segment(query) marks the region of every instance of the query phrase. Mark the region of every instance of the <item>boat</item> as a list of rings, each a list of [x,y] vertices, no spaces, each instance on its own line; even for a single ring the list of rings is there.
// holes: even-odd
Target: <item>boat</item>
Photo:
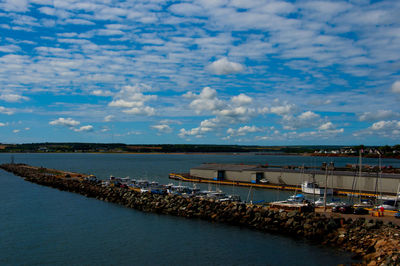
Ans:
[[[373,208],[374,206],[374,202],[373,204],[372,200],[368,199],[361,199],[361,203],[360,201],[359,203],[352,205],[356,208],[360,207],[365,208]]]
[[[308,194],[323,195],[325,194],[325,190],[324,188],[320,188],[316,182],[306,181],[304,181],[301,186],[302,190],[302,192]],[[333,189],[329,189],[328,187],[326,195],[333,195]]]
[[[326,206],[331,207],[337,206],[341,206],[346,205],[346,203],[337,198],[333,198],[328,202],[327,200],[326,205]],[[317,208],[318,207],[324,206],[324,197],[320,197],[317,201],[314,202],[314,204]]]
[[[299,203],[303,203],[306,200],[304,195],[302,194],[298,194],[290,196],[287,200],[287,202]]]
[[[383,207],[384,210],[390,210],[394,211],[398,210],[398,204],[397,200],[385,200],[387,201],[383,201],[382,204],[376,207],[378,210]]]

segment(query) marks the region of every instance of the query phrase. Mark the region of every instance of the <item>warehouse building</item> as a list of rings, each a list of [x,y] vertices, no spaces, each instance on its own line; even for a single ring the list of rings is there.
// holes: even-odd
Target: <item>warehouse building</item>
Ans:
[[[311,181],[315,182],[321,187],[325,186],[325,180],[328,180],[327,185],[329,188],[352,191],[353,190],[370,193],[381,192],[387,194],[397,194],[400,183],[400,174],[381,173],[373,172],[361,173],[361,177],[358,171],[336,171],[333,167],[328,171],[317,169],[307,169],[271,168],[253,165],[239,164],[221,164],[209,163],[203,164],[197,167],[190,169],[190,175],[199,178],[217,180],[222,180],[252,183],[269,182],[273,184],[289,185],[294,186],[299,186],[305,181]]]

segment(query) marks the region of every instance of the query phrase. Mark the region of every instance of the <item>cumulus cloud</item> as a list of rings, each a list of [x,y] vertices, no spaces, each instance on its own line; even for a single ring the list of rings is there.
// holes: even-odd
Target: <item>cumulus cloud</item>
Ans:
[[[81,123],[78,121],[74,120],[71,118],[65,118],[61,117],[57,119],[49,122],[50,125],[57,125],[69,127],[74,127],[79,125]]]
[[[327,122],[325,123],[318,127],[320,128],[317,129],[322,130],[330,130],[334,129],[334,126],[332,122]]]
[[[116,107],[123,108],[122,112],[129,114],[136,115],[145,115],[150,116],[155,114],[155,109],[152,107],[146,105],[146,102],[157,99],[157,95],[146,95],[141,92],[145,91],[150,89],[145,86],[136,85],[134,86],[125,86],[117,93],[115,95],[112,101],[108,105],[112,107]]]
[[[13,133],[19,133],[21,131],[19,129],[15,129],[14,128]]]
[[[252,102],[252,98],[242,93],[237,96],[233,96],[231,100],[234,104],[239,105],[244,105],[251,104]]]
[[[8,124],[5,123],[0,122],[0,127],[4,127]]]
[[[295,130],[301,128],[309,128],[317,126],[320,122],[320,116],[317,114],[311,111],[306,111],[297,116],[293,115],[284,115],[282,120],[283,126],[284,124],[284,129],[291,130]],[[285,111],[287,110],[282,110]]]
[[[270,112],[274,114],[281,115],[286,115],[291,114],[294,110],[296,105],[285,103],[282,105],[270,107]]]
[[[154,125],[150,127],[152,128],[159,131],[161,133],[170,133],[172,132],[172,128],[167,124],[161,124],[157,125]]]
[[[259,128],[253,125],[254,126],[249,126],[245,125],[247,126],[240,127],[237,129],[235,129],[231,128],[227,129],[227,134],[229,134],[231,136],[244,136],[248,134],[249,133],[253,133],[262,131],[263,130]]]
[[[181,137],[195,136],[196,137],[202,137],[207,133],[219,130],[230,125],[248,121],[252,117],[257,114],[256,109],[247,107],[253,101],[252,98],[244,94],[240,94],[236,96],[232,96],[230,100],[222,100],[218,99],[216,90],[208,87],[205,87],[199,95],[190,92],[185,94],[184,97],[194,100],[188,105],[198,114],[203,111],[207,111],[214,115],[214,118],[203,120],[198,127],[191,129],[192,130],[181,129],[179,135]]]
[[[400,93],[400,81],[396,81],[392,84],[391,88],[392,92],[396,93]]]
[[[57,126],[63,126],[68,128],[73,131],[78,132],[88,132],[93,131],[93,126],[91,125],[87,125],[79,127],[76,126],[80,125],[80,122],[72,119],[73,118],[65,118],[61,117],[57,119],[49,122],[50,125]]]
[[[390,120],[386,121],[382,120],[374,123],[369,127],[366,129],[358,131],[353,133],[354,136],[373,135],[383,136],[389,138],[399,138],[400,134],[400,121],[396,120]]]
[[[73,128],[73,131],[78,132],[88,132],[93,131],[93,126],[91,125],[85,125],[87,126],[82,126],[78,128]]]
[[[192,136],[199,138],[203,137],[205,134],[213,131],[217,128],[221,127],[222,126],[221,121],[217,118],[211,118],[213,119],[208,119],[204,120],[200,123],[199,127],[193,128],[189,130],[183,129],[185,128],[180,129],[178,136],[184,138]]]
[[[190,99],[191,98],[193,99],[189,106],[198,114],[199,114],[203,111],[214,111],[220,108],[223,104],[223,102],[217,98],[217,94],[216,90],[209,87],[206,87],[202,89],[202,90],[199,95],[194,94],[191,92],[189,92],[184,95],[183,96]]]
[[[227,75],[241,72],[245,69],[243,65],[239,63],[229,61],[226,57],[223,57],[207,66],[207,69],[211,72],[217,75]]]

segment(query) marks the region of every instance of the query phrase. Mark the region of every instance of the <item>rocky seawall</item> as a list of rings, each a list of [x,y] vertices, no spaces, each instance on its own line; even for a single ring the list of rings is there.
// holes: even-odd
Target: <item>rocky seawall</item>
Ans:
[[[214,222],[218,222],[247,227],[271,233],[285,234],[294,237],[305,238],[315,243],[334,246],[353,252],[355,258],[361,259],[363,265],[400,265],[400,227],[390,223],[384,225],[383,221],[361,218],[354,220],[341,217],[332,217],[317,213],[302,213],[295,211],[286,211],[271,209],[269,207],[230,202],[222,202],[198,198],[188,198],[177,195],[163,195],[148,193],[143,193],[126,188],[110,187],[103,187],[99,184],[82,179],[67,177],[43,168],[31,167],[21,164],[2,164],[0,168],[22,177],[27,181],[61,190],[77,193],[89,197],[126,206],[126,207],[148,212],[200,219]]]

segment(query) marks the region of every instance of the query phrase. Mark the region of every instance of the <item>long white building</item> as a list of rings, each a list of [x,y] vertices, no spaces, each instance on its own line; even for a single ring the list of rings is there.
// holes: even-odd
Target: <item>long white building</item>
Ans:
[[[190,175],[196,177],[207,179],[257,183],[262,179],[267,180],[271,183],[295,186],[300,186],[303,181],[314,181],[321,187],[325,186],[326,175],[328,178],[328,187],[340,190],[352,190],[371,193],[378,192],[386,194],[397,194],[400,181],[400,174],[395,174],[371,172],[361,173],[361,177],[358,171],[338,171],[334,170],[328,171],[328,176],[326,170],[306,169],[298,169],[270,168],[253,165],[235,164],[219,164],[209,163],[190,169]]]

